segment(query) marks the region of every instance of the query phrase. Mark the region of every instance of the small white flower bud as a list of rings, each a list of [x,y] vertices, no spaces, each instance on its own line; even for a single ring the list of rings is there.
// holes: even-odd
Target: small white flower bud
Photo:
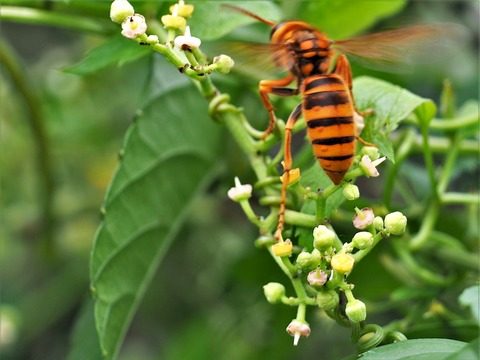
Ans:
[[[300,269],[306,271],[312,268],[314,264],[314,260],[311,253],[304,251],[297,255],[297,257],[295,263]]]
[[[380,153],[378,148],[373,146],[364,146],[361,150],[361,154],[368,155],[368,156],[372,161],[376,160],[380,158]]]
[[[352,242],[353,246],[361,250],[363,250],[371,246],[372,246],[374,239],[372,234],[368,232],[359,232],[354,235]]]
[[[326,250],[332,246],[336,236],[334,232],[323,225],[320,225],[313,229],[314,244],[313,244],[315,248],[321,251]]]
[[[159,39],[157,35],[148,35],[146,42],[151,45],[157,44],[159,41]]]
[[[265,296],[268,302],[273,304],[281,302],[283,296],[284,298],[285,294],[285,288],[282,284],[274,282],[271,282],[263,286]]]
[[[376,216],[373,221],[373,225],[375,229],[375,230],[379,231],[383,230],[383,220],[380,216]]]
[[[122,23],[128,16],[132,16],[134,13],[134,9],[132,5],[126,0],[116,0],[112,2],[110,9],[110,17],[112,21],[118,23]]]
[[[222,54],[214,58],[213,62],[217,65],[216,70],[221,73],[226,74],[230,72],[234,65],[234,62],[232,58],[226,55]]]
[[[350,183],[346,183],[343,188],[343,193],[344,197],[348,200],[353,200],[358,199],[360,195],[359,190],[359,188],[355,185]]]
[[[365,304],[361,301],[357,299],[348,302],[346,306],[345,312],[347,316],[352,322],[357,323],[358,323],[365,320],[366,318],[366,308]]]
[[[385,223],[384,221],[386,231],[394,235],[400,235],[404,233],[406,228],[407,223],[407,219],[405,215],[404,215],[400,212],[392,212],[394,213],[387,214],[385,218]]]

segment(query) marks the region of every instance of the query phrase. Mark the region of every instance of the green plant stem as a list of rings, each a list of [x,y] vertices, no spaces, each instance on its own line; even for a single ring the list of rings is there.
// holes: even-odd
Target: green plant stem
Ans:
[[[53,239],[55,220],[53,212],[54,182],[50,148],[46,130],[44,125],[46,122],[42,113],[40,101],[36,95],[30,80],[26,78],[25,69],[20,60],[13,51],[4,41],[0,41],[0,60],[4,65],[17,89],[22,94],[29,112],[29,123],[36,146],[36,153],[41,182],[41,190],[37,193],[41,194],[40,205],[40,211],[42,219],[43,232],[40,240],[42,245],[43,251],[47,258],[55,257],[54,239]]]
[[[434,199],[438,199],[439,196],[438,191],[437,180],[435,172],[435,167],[434,165],[432,153],[428,143],[429,135],[429,129],[428,125],[424,121],[420,121],[420,128],[423,140],[423,151],[425,164],[428,174],[430,181],[432,191],[432,195]]]
[[[285,218],[286,222],[290,224],[304,227],[308,227],[312,228],[318,225],[318,220],[316,216],[311,215],[287,209],[285,213]]]
[[[389,167],[386,178],[383,195],[383,201],[386,207],[390,209],[393,194],[394,186],[395,185],[398,171],[401,165],[405,160],[410,152],[415,139],[416,131],[412,128],[407,130],[406,134],[401,138],[400,145],[396,152],[395,160],[395,164]]]
[[[392,243],[398,255],[402,262],[413,275],[421,279],[425,282],[433,285],[440,286],[445,286],[449,284],[450,280],[430,271],[419,265],[411,254],[408,248],[403,241],[396,239],[392,239]]]
[[[438,183],[438,188],[437,193],[441,196],[446,190],[450,179],[458,156],[459,150],[459,146],[461,142],[462,138],[461,132],[459,131],[454,135],[450,149],[446,154],[446,157],[441,175],[440,174],[440,179]]]
[[[447,261],[463,267],[478,271],[479,259],[478,255],[467,251],[462,243],[454,237],[445,233],[433,230],[430,236],[429,248],[441,258]]]
[[[479,118],[478,114],[474,114],[467,116],[459,117],[452,119],[433,119],[430,123],[430,129],[434,130],[438,130],[449,131],[458,130],[466,127],[475,125],[479,123]]]
[[[451,142],[450,140],[444,137],[434,136],[430,135],[428,142],[430,148],[433,153],[439,153],[444,154],[450,150]],[[478,156],[479,150],[479,146],[478,141],[474,140],[463,139],[459,147],[459,153],[466,155],[473,155]],[[420,136],[416,136],[412,149],[412,153],[423,153],[423,142]]]
[[[476,193],[468,194],[470,193],[447,192],[449,193],[446,193],[442,194],[440,199],[442,204],[457,204],[474,205],[478,205],[480,202],[480,194]]]
[[[425,214],[420,228],[417,234],[410,240],[409,245],[410,250],[417,250],[423,247],[428,240],[430,234],[434,227],[439,214],[439,205],[437,201],[432,201],[428,206]]]
[[[112,22],[98,19],[96,20],[87,17],[75,16],[68,14],[56,12],[52,12],[39,9],[11,6],[2,6],[0,14],[0,20],[5,21],[20,22],[24,23],[53,26],[85,32],[107,35],[114,32],[116,28]]]

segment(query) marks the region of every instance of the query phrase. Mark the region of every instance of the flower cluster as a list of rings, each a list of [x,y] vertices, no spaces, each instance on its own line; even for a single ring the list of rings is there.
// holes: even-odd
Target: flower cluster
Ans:
[[[190,26],[187,25],[187,21],[194,11],[194,5],[188,4],[181,0],[169,8],[170,14],[162,15],[161,20],[166,33],[162,33],[147,35],[147,22],[145,18],[142,14],[136,13],[132,5],[126,0],[114,0],[111,5],[110,12],[110,18],[115,22],[121,24],[122,29],[121,34],[127,38],[135,40],[141,45],[150,45],[153,51],[157,51],[163,54],[178,67],[180,71],[197,80],[205,75],[215,71],[222,73],[228,73],[234,65],[233,60],[226,55],[220,55],[214,58],[213,62],[209,64],[206,63],[206,56],[200,52],[201,39],[197,37],[192,36]],[[161,44],[159,38],[166,38],[165,44]]]
[[[356,213],[352,220],[353,226],[361,231],[357,232],[349,242],[342,244],[333,229],[326,225],[319,225],[313,229],[312,251],[304,249],[295,256],[292,250],[293,245],[289,240],[276,242],[272,246],[272,251],[274,255],[282,258],[288,265],[292,281],[297,283],[296,289],[297,297],[287,297],[285,287],[278,283],[269,283],[264,286],[265,296],[270,303],[282,303],[299,307],[298,316],[287,326],[287,332],[294,337],[294,345],[298,344],[299,338],[308,336],[311,331],[309,325],[306,321],[304,307],[308,305],[318,306],[333,318],[338,315],[339,293],[343,292],[347,300],[344,313],[350,324],[358,324],[364,322],[367,316],[367,311],[365,303],[355,298],[352,291],[354,285],[347,283],[347,278],[357,262],[361,260],[382,239],[394,235],[400,235],[405,232],[407,221],[406,217],[400,212],[395,212],[388,214],[383,218],[375,215],[371,208],[355,209]],[[236,179],[236,187],[229,190],[229,196],[236,201],[247,202],[251,195],[252,187],[247,185],[243,185]],[[298,291],[299,285],[305,289],[304,293]]]

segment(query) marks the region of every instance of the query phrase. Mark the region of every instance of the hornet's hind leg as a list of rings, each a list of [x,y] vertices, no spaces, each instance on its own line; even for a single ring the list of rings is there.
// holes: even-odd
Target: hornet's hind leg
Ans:
[[[282,180],[281,198],[279,211],[278,222],[277,228],[275,233],[275,237],[278,241],[282,239],[282,232],[284,227],[285,219],[285,208],[287,188],[289,184],[290,180],[290,172],[292,166],[291,143],[292,129],[297,120],[299,119],[302,114],[302,104],[299,104],[293,111],[289,117],[285,127],[284,154],[284,161],[283,165],[284,169]]]

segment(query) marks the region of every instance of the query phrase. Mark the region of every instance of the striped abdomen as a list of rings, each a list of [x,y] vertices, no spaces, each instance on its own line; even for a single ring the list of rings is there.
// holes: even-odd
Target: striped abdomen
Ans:
[[[356,143],[356,134],[353,116],[355,111],[348,87],[340,76],[333,74],[329,75],[316,75],[305,78],[302,85],[303,103],[303,114],[307,125],[307,129],[313,148],[314,153],[323,169],[335,184],[339,184],[352,164]]]

